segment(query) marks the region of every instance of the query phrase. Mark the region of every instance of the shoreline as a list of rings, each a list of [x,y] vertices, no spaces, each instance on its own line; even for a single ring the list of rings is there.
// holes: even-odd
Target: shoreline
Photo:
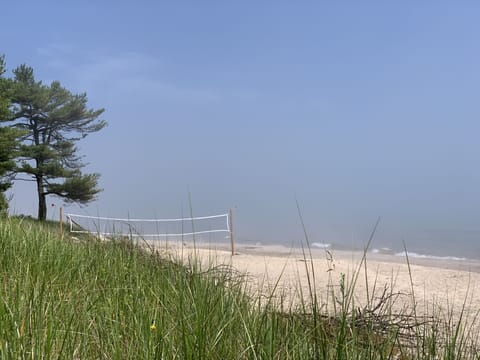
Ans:
[[[456,259],[445,257],[425,257],[411,256],[409,253],[408,262],[412,265],[416,265],[446,269],[480,273],[480,260],[468,259]],[[294,248],[291,252],[289,248],[279,245],[267,245],[255,247],[247,245],[243,246],[239,244],[239,250],[248,253],[255,253],[267,255],[274,255],[285,256],[289,253],[296,255],[303,255],[301,248]],[[314,248],[310,250],[313,258],[318,259],[326,256],[327,250],[335,259],[335,254],[342,258],[346,258],[350,257],[356,260],[360,260],[363,256],[364,252],[360,250],[352,250],[326,249]],[[367,251],[366,256],[367,261],[394,263],[397,264],[407,264],[407,257],[402,255],[379,253],[375,253],[371,251]],[[310,253],[307,248],[304,253],[309,257]]]
[[[255,245],[244,243],[237,243],[235,246],[235,255],[239,255],[246,254],[251,255],[281,257],[285,258],[290,256],[303,257],[304,251],[307,258],[311,256],[316,260],[325,259],[328,252],[334,258],[337,256],[342,259],[350,259],[358,261],[363,257],[364,253],[362,250],[355,250],[328,248],[320,248],[314,247],[303,251],[301,247],[289,247],[284,245],[264,244],[259,244]],[[419,256],[413,253],[409,253],[408,262],[412,265],[451,270],[464,271],[475,273],[480,273],[480,260],[474,259],[434,256]],[[401,255],[390,253],[375,252],[368,250],[366,254],[366,258],[367,262],[380,262],[407,265],[407,258],[405,254]],[[209,243],[202,241],[196,241],[196,248],[204,250],[215,250],[231,252],[231,248],[230,243],[224,242]],[[174,245],[175,248],[179,248],[181,241],[172,241],[159,243],[157,240],[147,240],[147,243],[157,248]],[[185,248],[191,249],[195,246],[192,241],[184,241]]]

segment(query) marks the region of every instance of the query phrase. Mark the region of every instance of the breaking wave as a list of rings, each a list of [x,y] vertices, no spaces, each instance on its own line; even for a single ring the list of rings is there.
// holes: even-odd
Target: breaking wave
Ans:
[[[402,251],[404,252],[395,253],[395,256],[400,256],[404,257],[408,255],[408,257],[413,258],[436,259],[434,260],[452,260],[459,261],[468,260],[468,259],[464,257],[446,256],[437,256],[433,255],[421,254],[413,252],[408,252]]]
[[[331,244],[325,243],[323,243],[315,242],[311,244],[311,246],[316,248],[327,249],[331,247]]]

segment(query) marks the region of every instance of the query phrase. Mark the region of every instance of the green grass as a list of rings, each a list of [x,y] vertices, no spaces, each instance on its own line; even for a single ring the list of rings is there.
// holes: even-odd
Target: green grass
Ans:
[[[158,254],[151,254],[124,242],[101,243],[96,241],[78,242],[67,238],[60,240],[54,224],[42,225],[29,219],[0,219],[0,357],[4,359],[266,359],[387,359],[391,358],[452,359],[476,359],[480,356],[469,339],[468,324],[438,317],[427,319],[391,313],[386,294],[381,299],[379,308],[372,302],[368,309],[357,310],[351,296],[357,278],[342,277],[338,292],[330,294],[336,310],[328,312],[319,304],[312,284],[311,301],[304,301],[298,308],[282,307],[276,298],[251,298],[246,290],[246,278],[229,268],[212,266],[202,269],[194,259],[186,267]],[[312,280],[314,270],[307,267]]]

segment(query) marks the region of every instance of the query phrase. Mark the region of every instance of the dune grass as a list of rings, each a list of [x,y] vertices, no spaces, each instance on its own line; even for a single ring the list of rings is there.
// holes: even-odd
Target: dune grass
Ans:
[[[343,277],[336,292],[330,295],[336,311],[328,312],[317,301],[315,291],[311,291],[311,301],[305,301],[297,307],[282,307],[280,301],[272,296],[265,301],[249,296],[245,277],[226,267],[209,266],[205,269],[193,258],[188,265],[182,265],[158,253],[151,253],[125,242],[77,242],[67,238],[60,240],[51,223],[47,226],[23,219],[1,219],[0,224],[0,357],[6,359],[20,358],[43,359],[387,359],[391,358],[450,359],[475,359],[479,356],[465,322],[431,317],[426,321],[423,317],[392,314],[388,302],[391,298],[387,293],[364,309],[356,308],[352,295],[356,279]]]

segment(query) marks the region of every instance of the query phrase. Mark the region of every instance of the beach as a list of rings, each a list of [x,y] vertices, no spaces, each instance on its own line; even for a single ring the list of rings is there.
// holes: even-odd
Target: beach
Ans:
[[[411,257],[408,266],[406,257],[385,254],[366,252],[365,262],[362,260],[364,253],[360,251],[317,249],[305,250],[277,245],[237,245],[233,257],[228,244],[215,245],[198,243],[194,246],[190,243],[181,245],[173,243],[161,246],[157,244],[159,249],[165,250],[185,263],[196,259],[206,268],[214,266],[230,266],[246,277],[249,291],[253,298],[262,298],[277,302],[283,306],[293,308],[310,301],[313,288],[320,305],[329,310],[345,295],[345,291],[354,281],[353,302],[355,308],[374,307],[382,301],[388,299],[391,309],[399,313],[410,313],[414,311],[419,315],[432,315],[449,317],[453,313],[455,318],[461,315],[473,319],[480,308],[480,298],[478,294],[480,283],[480,262],[473,260],[435,259]]]

